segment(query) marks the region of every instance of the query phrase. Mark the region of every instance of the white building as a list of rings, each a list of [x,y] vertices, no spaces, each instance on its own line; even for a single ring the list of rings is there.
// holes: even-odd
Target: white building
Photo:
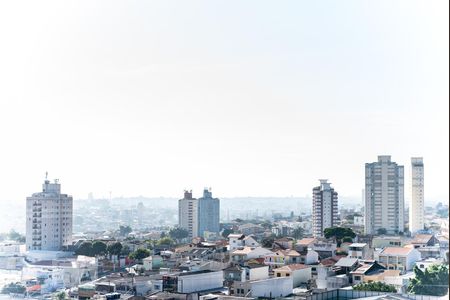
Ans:
[[[184,191],[184,198],[179,200],[179,226],[187,230],[189,234],[189,238],[198,237],[198,199],[192,198],[192,191]]]
[[[275,277],[273,278],[243,282],[235,281],[231,290],[230,291],[230,295],[240,297],[255,297],[272,298],[285,297],[292,294],[293,288],[293,277]]]
[[[422,157],[412,157],[411,162],[411,201],[409,209],[409,231],[413,234],[420,230],[424,230],[424,166]]]
[[[177,293],[193,293],[201,291],[216,289],[222,288],[223,284],[223,271],[200,271],[181,273],[177,276]]]
[[[72,223],[73,201],[72,196],[65,194],[61,194],[61,186],[57,179],[52,183],[46,179],[43,185],[42,192],[34,193],[31,197],[27,197],[26,202],[26,251],[39,250],[57,251],[63,249],[64,246],[72,244]]]
[[[373,163],[366,163],[365,168],[365,234],[377,234],[379,230],[386,230],[387,233],[394,234],[404,231],[404,168],[391,160],[391,156],[378,156],[378,161]]]
[[[319,237],[323,236],[324,229],[339,225],[338,224],[338,195],[326,180],[322,179],[320,182],[320,186],[313,188],[313,212],[312,216],[313,220],[313,229],[312,227],[314,237]]]

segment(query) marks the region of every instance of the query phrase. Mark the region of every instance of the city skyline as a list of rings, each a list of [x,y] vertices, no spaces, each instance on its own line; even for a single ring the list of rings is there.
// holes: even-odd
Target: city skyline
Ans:
[[[448,2],[402,1],[352,2],[328,5],[313,2],[276,4],[251,1],[240,5],[204,2],[168,4],[139,2],[127,5],[110,5],[99,2],[62,4],[30,3],[26,9],[14,2],[0,4],[0,33],[4,46],[0,50],[0,81],[0,126],[2,130],[1,181],[4,187],[0,202],[19,201],[36,188],[45,171],[63,180],[75,199],[85,198],[90,191],[98,197],[121,196],[176,197],[183,189],[191,187],[197,190],[210,185],[220,197],[247,196],[311,196],[310,188],[320,178],[329,178],[343,196],[359,197],[364,184],[364,164],[379,155],[391,155],[394,161],[406,166],[405,174],[409,174],[410,157],[423,156],[427,163],[427,191],[425,201],[448,201],[448,31],[447,20]],[[410,198],[408,188],[404,197]]]

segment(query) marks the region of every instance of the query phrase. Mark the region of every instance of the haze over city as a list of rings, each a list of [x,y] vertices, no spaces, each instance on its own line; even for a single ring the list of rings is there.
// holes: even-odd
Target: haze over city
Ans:
[[[405,166],[408,175],[410,156],[423,156],[426,164],[426,199],[445,202],[448,198],[448,50],[447,1],[389,1],[309,2],[288,1],[274,5],[264,1],[234,2],[106,2],[88,1],[63,5],[58,2],[29,2],[25,8],[17,2],[5,2],[0,5],[0,66],[0,121],[2,148],[0,157],[2,190],[1,203],[24,201],[25,196],[38,189],[46,171],[63,182],[63,189],[76,199],[87,198],[89,191],[99,198],[113,196],[180,197],[184,189],[192,189],[200,194],[203,187],[212,187],[215,195],[222,197],[247,196],[308,196],[319,178],[328,178],[341,196],[360,197],[364,182],[364,163],[375,161],[380,154],[392,155],[393,160]]]

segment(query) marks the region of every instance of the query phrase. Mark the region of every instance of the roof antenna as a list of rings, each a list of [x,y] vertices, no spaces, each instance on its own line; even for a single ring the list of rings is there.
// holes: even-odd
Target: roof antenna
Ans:
[[[46,171],[45,176],[46,181],[48,178],[48,171]]]

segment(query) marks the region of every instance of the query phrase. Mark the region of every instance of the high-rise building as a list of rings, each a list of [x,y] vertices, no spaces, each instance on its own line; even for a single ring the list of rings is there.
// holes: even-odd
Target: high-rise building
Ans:
[[[424,229],[424,166],[422,157],[412,157],[411,160],[411,189],[412,187],[411,201],[409,207],[409,230],[413,235],[419,231]]]
[[[378,162],[366,163],[365,168],[365,234],[376,234],[384,232],[391,234],[396,234],[404,231],[404,167],[396,163],[391,161],[391,155],[378,156]]]
[[[61,194],[61,186],[56,178],[53,184],[46,178],[43,185],[42,192],[35,193],[30,197],[26,197],[26,247],[27,251],[39,250],[54,251],[64,250],[64,246],[70,245],[72,241],[73,197],[66,194]]]
[[[324,229],[336,226],[338,225],[338,194],[324,178],[320,180],[320,186],[313,188],[313,210],[312,214],[313,226],[313,237],[319,237],[323,236]]]
[[[179,227],[183,228],[187,230],[190,238],[195,237],[203,237],[205,232],[215,233],[219,233],[220,229],[220,200],[212,197],[212,192],[208,189],[204,189],[202,198],[197,199],[193,198],[192,191],[184,191],[184,198],[179,200]]]
[[[220,200],[217,198],[213,198],[212,195],[211,190],[205,188],[203,192],[203,197],[199,198],[198,201],[199,211],[198,216],[199,230],[198,234],[203,237],[205,232],[215,233],[219,233],[220,229]]]
[[[179,200],[179,227],[187,230],[189,234],[189,238],[196,237],[198,236],[198,199],[192,198],[192,191],[184,190],[184,198]]]

